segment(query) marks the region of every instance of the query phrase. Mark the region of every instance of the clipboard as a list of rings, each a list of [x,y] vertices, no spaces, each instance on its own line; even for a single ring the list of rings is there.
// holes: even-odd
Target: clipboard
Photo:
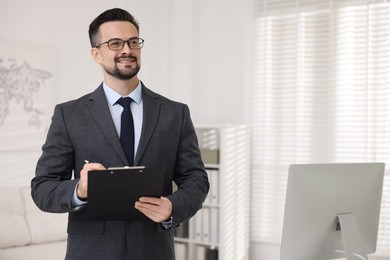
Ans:
[[[115,220],[138,221],[145,221],[150,219],[133,207],[141,196],[155,197],[159,197],[163,195],[163,190],[165,174],[165,168],[128,167],[123,168],[110,168],[106,170],[88,171],[88,202],[86,205],[88,220]]]

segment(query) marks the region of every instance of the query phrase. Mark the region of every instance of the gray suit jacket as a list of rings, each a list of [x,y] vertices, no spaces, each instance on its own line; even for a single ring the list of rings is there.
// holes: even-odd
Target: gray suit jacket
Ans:
[[[174,259],[173,238],[173,229],[164,229],[160,223],[148,222],[114,221],[88,221],[86,214],[87,206],[77,210],[72,203],[72,196],[85,160],[102,163],[105,167],[124,166],[128,163],[114,126],[103,89],[101,84],[95,91],[80,98],[56,106],[46,141],[42,148],[42,154],[37,164],[36,175],[32,180],[32,197],[38,207],[43,211],[60,213],[69,212],[68,231],[68,242],[66,259],[106,259],[113,260],[117,259],[154,260],[158,259],[169,260]],[[164,187],[164,195],[169,198],[173,206],[173,228],[193,216],[201,207],[209,188],[209,182],[201,159],[195,132],[187,106],[170,100],[153,92],[142,85],[144,109],[142,132],[134,164],[149,167],[165,167],[167,176]],[[178,191],[172,194],[172,180],[178,185]]]

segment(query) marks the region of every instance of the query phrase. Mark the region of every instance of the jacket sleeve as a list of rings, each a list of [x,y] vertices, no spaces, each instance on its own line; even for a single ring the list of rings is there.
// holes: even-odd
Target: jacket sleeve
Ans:
[[[58,213],[73,211],[74,207],[72,204],[72,196],[78,180],[71,180],[73,169],[74,156],[73,147],[67,132],[67,128],[64,119],[63,112],[59,104],[55,108],[50,127],[47,136],[47,138],[42,148],[42,153],[37,163],[35,175],[31,182],[31,194],[35,203],[42,211]]]
[[[201,208],[204,201],[209,190],[209,181],[201,158],[195,129],[190,118],[190,113],[188,108],[185,104],[184,108],[182,129],[178,148],[175,172],[173,180],[178,185],[178,190],[173,194],[167,197],[172,201],[173,207],[173,226],[176,226],[182,222],[192,217]]]

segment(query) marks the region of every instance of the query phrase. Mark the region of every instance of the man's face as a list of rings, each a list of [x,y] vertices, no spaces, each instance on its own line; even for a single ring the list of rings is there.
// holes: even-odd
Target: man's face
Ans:
[[[130,48],[126,42],[121,50],[113,50],[109,49],[108,44],[104,44],[97,48],[92,48],[92,55],[97,63],[101,65],[106,75],[122,80],[128,80],[136,77],[141,65],[141,49],[135,50]],[[107,22],[101,25],[99,30],[100,34],[100,40],[97,45],[108,41],[111,39],[116,39],[129,40],[130,38],[139,37],[138,32],[135,26],[129,22],[123,21],[115,21],[113,22]]]

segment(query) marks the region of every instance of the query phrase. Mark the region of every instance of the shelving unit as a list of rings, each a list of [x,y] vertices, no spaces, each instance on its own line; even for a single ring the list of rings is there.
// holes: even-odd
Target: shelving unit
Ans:
[[[196,128],[202,158],[209,176],[210,190],[201,210],[186,223],[182,224],[175,232],[175,247],[177,260],[223,260],[227,259],[238,260],[249,260],[249,228],[250,170],[249,132],[245,125],[225,125],[223,126],[200,126]]]

